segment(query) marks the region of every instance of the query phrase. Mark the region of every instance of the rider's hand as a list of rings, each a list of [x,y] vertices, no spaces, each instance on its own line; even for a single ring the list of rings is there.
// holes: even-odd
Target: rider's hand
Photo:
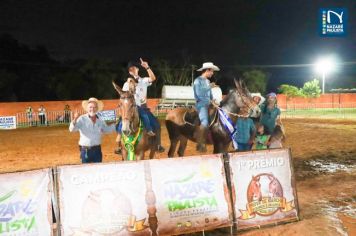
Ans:
[[[211,83],[210,84],[211,89],[212,88],[213,88],[218,86],[213,82]]]
[[[74,124],[76,123],[78,118],[79,118],[79,113],[77,112],[76,111],[73,115],[73,119],[72,120]]]
[[[140,58],[141,66],[146,69],[150,68],[149,67],[148,63],[147,62],[142,60],[142,58]]]

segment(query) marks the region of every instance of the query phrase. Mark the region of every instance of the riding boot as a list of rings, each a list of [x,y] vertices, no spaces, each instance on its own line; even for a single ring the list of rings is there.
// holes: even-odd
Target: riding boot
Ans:
[[[207,129],[207,127],[201,126],[200,126],[198,130],[197,141],[198,142],[196,148],[196,150],[203,153],[207,152],[206,143]]]

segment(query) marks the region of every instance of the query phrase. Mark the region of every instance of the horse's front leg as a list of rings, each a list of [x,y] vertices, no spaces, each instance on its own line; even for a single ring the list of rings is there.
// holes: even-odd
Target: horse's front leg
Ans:
[[[122,150],[122,161],[127,161],[127,155],[128,155],[127,151],[125,147],[123,147]]]
[[[156,150],[153,148],[151,148],[149,156],[149,159],[154,159],[155,153]]]
[[[170,147],[168,153],[168,157],[173,157],[174,155],[174,153],[176,149],[178,142],[179,141],[178,138],[173,138],[175,139],[171,139],[170,142]]]
[[[179,157],[183,157],[184,155],[184,154],[187,144],[188,139],[184,137],[181,134],[180,139],[180,143],[178,151],[178,155]]]
[[[221,142],[214,141],[214,146],[213,153],[216,154],[220,153],[224,153],[228,151],[229,143],[226,144]]]
[[[137,156],[137,160],[144,160],[144,151],[140,151]]]

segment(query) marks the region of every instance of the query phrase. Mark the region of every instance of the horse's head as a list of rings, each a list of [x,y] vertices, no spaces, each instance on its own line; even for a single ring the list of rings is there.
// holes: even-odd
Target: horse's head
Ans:
[[[233,89],[227,97],[227,100],[223,99],[226,100],[221,104],[224,104],[232,107],[236,107],[236,109],[231,108],[232,110],[236,110],[237,109],[239,114],[248,116],[253,117],[259,117],[261,113],[260,107],[258,106],[258,102],[256,102],[253,98],[245,85],[242,81],[243,80],[234,80],[235,85],[235,89]]]
[[[260,182],[260,177],[258,176],[252,176],[252,179],[248,187],[248,191],[247,194],[249,201],[260,200],[262,199],[261,186]]]
[[[137,128],[135,124],[137,124],[139,119],[137,108],[135,102],[134,95],[132,92],[128,91],[124,91],[114,82],[112,82],[115,89],[118,93],[120,97],[120,102],[119,109],[122,119],[122,132],[127,136],[135,133]]]

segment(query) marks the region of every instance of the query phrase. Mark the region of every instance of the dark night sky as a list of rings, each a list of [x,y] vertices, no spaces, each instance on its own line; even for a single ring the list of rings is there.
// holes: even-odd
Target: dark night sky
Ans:
[[[195,64],[199,65],[206,60],[213,61],[224,68],[236,64],[286,64],[313,63],[317,57],[324,54],[333,53],[344,61],[356,61],[356,48],[355,15],[356,5],[355,1],[297,1],[236,1],[182,0],[178,1],[164,0],[115,0],[110,1],[104,0],[97,1],[79,0],[46,1],[34,0],[17,1],[4,0],[0,1],[0,34],[9,33],[21,42],[33,46],[40,44],[46,46],[54,58],[61,59],[86,58],[108,58],[118,62],[141,56],[146,59],[161,58],[182,63],[184,57],[190,56]],[[348,36],[341,38],[321,38],[318,34],[318,10],[322,7],[346,7],[349,13],[348,28]]]

